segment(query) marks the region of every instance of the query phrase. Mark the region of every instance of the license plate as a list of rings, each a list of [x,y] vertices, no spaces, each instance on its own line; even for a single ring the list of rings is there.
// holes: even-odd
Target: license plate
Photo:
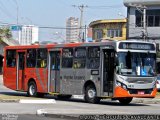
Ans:
[[[140,95],[144,95],[144,91],[138,91],[139,96]]]

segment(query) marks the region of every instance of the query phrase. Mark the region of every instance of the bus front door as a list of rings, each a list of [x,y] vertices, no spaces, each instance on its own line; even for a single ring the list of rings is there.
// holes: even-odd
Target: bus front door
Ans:
[[[106,94],[104,95],[111,96],[113,95],[113,89],[114,73],[114,55],[115,53],[113,49],[106,49],[104,50],[103,51],[103,58],[102,56],[103,60],[102,65],[103,73],[103,77],[102,75],[103,81],[102,79],[103,83],[102,81],[103,85],[103,92]]]
[[[48,92],[52,92],[59,93],[60,91],[60,51],[51,51],[49,57],[49,74],[48,79],[49,77],[48,82]]]
[[[25,67],[25,52],[18,52],[17,66],[17,90],[23,90],[24,88],[24,81],[25,77],[24,73]]]

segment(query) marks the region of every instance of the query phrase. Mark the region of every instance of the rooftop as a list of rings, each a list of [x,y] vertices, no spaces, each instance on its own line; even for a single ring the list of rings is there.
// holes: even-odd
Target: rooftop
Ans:
[[[107,19],[105,20],[97,20],[90,23],[89,26],[91,27],[98,24],[111,23],[126,23],[128,21],[125,19],[109,19],[111,20]]]
[[[128,7],[128,6],[137,5],[150,6],[155,6],[160,5],[160,0],[124,0],[124,5]]]

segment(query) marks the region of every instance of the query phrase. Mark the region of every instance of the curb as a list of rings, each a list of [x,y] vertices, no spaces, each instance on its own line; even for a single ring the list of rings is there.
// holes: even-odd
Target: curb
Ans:
[[[152,99],[137,99],[139,98],[135,99],[130,103],[138,103],[151,104],[160,104],[160,99],[156,98]]]
[[[19,103],[19,99],[0,99],[0,102],[5,103]]]

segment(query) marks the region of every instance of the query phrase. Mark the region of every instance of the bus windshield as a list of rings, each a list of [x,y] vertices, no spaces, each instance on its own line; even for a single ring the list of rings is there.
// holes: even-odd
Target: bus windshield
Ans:
[[[127,51],[129,52],[121,52],[117,54],[117,64],[116,68],[117,74],[125,75],[136,76],[153,76],[155,75],[156,55],[157,54],[151,53],[145,53],[131,52]]]

